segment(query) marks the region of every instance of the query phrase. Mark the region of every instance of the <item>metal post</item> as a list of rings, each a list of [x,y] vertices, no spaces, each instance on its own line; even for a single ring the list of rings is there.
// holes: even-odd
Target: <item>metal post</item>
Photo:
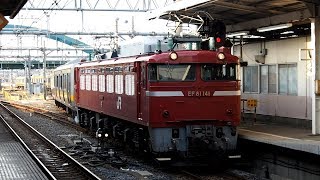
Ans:
[[[116,34],[115,39],[115,46],[114,46],[116,51],[120,52],[117,50],[119,50],[118,47],[119,49],[118,44],[118,36],[119,36],[118,32],[119,34],[118,25],[119,18],[116,18],[115,33],[116,31],[115,36]]]
[[[240,57],[240,62],[243,62],[243,37],[241,34],[240,39],[240,56],[239,59]]]
[[[215,50],[215,39],[212,37],[210,37],[209,40],[209,50]]]
[[[44,100],[46,100],[46,50],[44,46],[43,51],[44,56],[43,61],[43,88]]]
[[[27,59],[25,59],[24,66],[24,74],[25,78],[24,89],[22,90],[26,91],[27,89],[27,85],[28,81],[26,80],[28,80],[27,75],[27,70],[28,66],[27,63]]]
[[[27,82],[28,80],[28,86],[29,94],[31,94],[31,61],[30,50],[29,50],[28,65],[28,77]]]
[[[313,73],[312,90],[313,91],[311,97],[312,95],[312,134],[320,134],[320,110],[319,112],[320,106],[320,101],[319,88],[317,85],[319,86],[320,76],[320,55],[319,57],[320,49],[320,37],[316,35],[320,33],[320,17],[315,17],[317,18],[311,18],[311,44],[314,51],[312,51],[312,69]]]

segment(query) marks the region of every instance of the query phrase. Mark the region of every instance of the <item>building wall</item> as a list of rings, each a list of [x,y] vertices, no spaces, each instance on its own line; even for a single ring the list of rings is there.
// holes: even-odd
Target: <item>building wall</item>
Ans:
[[[300,49],[310,49],[310,37],[302,37],[298,38],[287,39],[276,41],[271,41],[263,43],[255,43],[243,45],[243,61],[247,61],[249,66],[259,66],[259,70],[257,76],[259,77],[258,82],[258,92],[244,92],[243,84],[244,82],[244,68],[241,68],[242,92],[242,98],[246,99],[251,98],[257,99],[258,101],[257,114],[267,115],[294,118],[311,120],[311,87],[312,78],[311,67],[311,60],[301,60],[300,55],[306,56],[308,54],[300,53]],[[260,88],[261,83],[260,74],[260,68],[263,64],[255,62],[255,55],[259,55],[262,48],[267,49],[267,55],[265,55],[265,65],[277,65],[277,93],[261,93]],[[279,70],[278,68],[279,64],[296,64],[297,82],[297,94],[291,95],[283,94],[279,93]],[[233,50],[235,55],[240,56],[240,46],[235,46]]]

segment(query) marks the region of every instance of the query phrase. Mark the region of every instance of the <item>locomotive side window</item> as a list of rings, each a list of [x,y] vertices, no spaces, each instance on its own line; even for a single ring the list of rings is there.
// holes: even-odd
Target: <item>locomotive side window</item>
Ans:
[[[124,87],[122,86],[124,86],[123,81],[123,75],[116,75],[115,78],[115,92],[118,94],[122,94],[123,92]]]
[[[98,89],[98,80],[97,75],[92,75],[92,89],[93,91],[97,91]]]
[[[107,67],[106,70],[107,73],[113,73],[114,68],[112,67]]]
[[[125,76],[125,94],[128,95],[134,95],[135,89],[134,85],[135,85],[134,79],[134,75],[129,74]]]
[[[205,81],[220,80],[236,80],[236,64],[229,64],[225,65],[221,64],[203,64],[205,65],[201,65],[201,79]]]
[[[121,73],[123,69],[122,67],[118,66],[117,65],[114,69],[115,72],[117,72]]]
[[[86,90],[91,90],[91,75],[88,75],[87,73],[86,78],[86,82],[85,80],[86,84]]]
[[[168,64],[150,64],[148,67],[149,76],[149,80],[152,81],[195,81],[196,79],[196,66],[192,64],[176,64],[172,65]]]
[[[114,76],[112,75],[107,75],[107,92],[109,93],[113,93],[114,91]]]
[[[80,75],[80,88],[81,90],[85,90],[85,75]]]
[[[101,92],[105,92],[105,76],[103,75],[99,75],[98,79],[99,77],[99,91]]]

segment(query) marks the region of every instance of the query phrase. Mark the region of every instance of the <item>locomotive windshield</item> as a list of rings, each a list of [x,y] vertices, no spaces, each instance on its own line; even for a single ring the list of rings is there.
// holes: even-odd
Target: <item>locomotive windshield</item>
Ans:
[[[201,65],[201,79],[205,81],[220,80],[235,80],[237,79],[236,72],[236,64],[225,64],[227,65],[219,64],[205,64]]]
[[[152,81],[195,81],[196,79],[196,66],[193,64],[150,64],[148,68],[149,68],[149,80]]]

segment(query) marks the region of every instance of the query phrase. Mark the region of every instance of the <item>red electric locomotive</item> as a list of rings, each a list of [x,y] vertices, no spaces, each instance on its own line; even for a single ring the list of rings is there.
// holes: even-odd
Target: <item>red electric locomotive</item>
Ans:
[[[196,157],[200,155],[219,154],[235,150],[237,141],[237,133],[236,129],[240,121],[240,94],[239,71],[239,59],[235,56],[226,53],[206,50],[186,50],[174,52],[175,51],[123,58],[116,58],[109,60],[89,62],[85,62],[75,66],[75,86],[76,116],[82,126],[89,127],[93,130],[97,130],[99,136],[111,136],[121,139],[129,146],[149,151],[161,157],[166,157],[173,154],[178,154],[184,157]]]

